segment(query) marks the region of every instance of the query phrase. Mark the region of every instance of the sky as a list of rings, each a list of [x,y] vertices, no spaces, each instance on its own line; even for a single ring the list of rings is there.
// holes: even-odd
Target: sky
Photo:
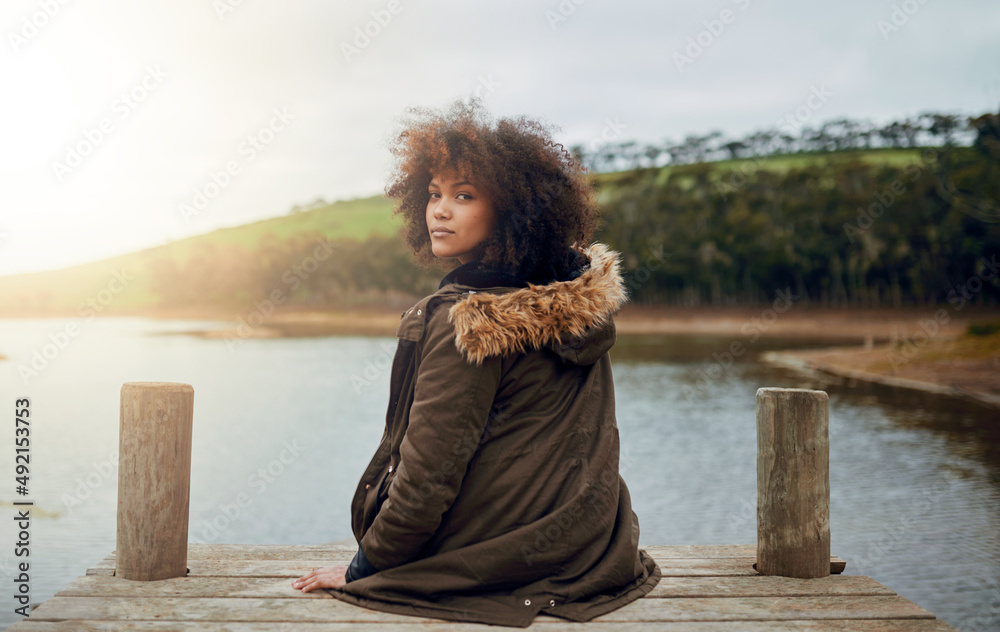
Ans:
[[[0,13],[0,275],[62,268],[162,244],[187,236],[285,214],[296,205],[381,194],[392,165],[387,143],[408,106],[444,107],[455,100],[479,96],[495,116],[529,116],[556,127],[557,142],[595,146],[603,139],[656,143],[717,129],[732,137],[769,127],[796,111],[806,125],[846,116],[882,123],[929,110],[974,114],[1000,109],[1000,4],[993,0],[842,1],[834,3],[749,0],[674,1],[604,0],[511,0],[495,2],[428,0],[289,1],[241,0],[4,0]]]

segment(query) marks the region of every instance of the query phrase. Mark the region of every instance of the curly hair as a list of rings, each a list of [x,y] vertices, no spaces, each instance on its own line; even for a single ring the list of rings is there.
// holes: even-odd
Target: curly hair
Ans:
[[[550,127],[524,116],[491,121],[477,97],[466,103],[456,101],[443,111],[419,107],[408,108],[409,120],[403,120],[404,127],[390,139],[390,150],[397,160],[384,193],[397,202],[393,213],[403,216],[402,236],[422,266],[435,262],[425,217],[429,197],[428,186],[435,175],[457,173],[472,181],[491,201],[497,220],[493,233],[478,247],[479,264],[530,280],[563,275],[574,259],[573,249],[580,253],[595,231],[600,213],[586,170],[564,146],[553,142]]]

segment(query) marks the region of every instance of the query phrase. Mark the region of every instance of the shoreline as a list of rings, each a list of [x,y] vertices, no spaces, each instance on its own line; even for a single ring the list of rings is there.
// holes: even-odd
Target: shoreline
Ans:
[[[862,343],[878,343],[912,335],[919,330],[919,323],[933,313],[932,308],[890,309],[836,309],[816,307],[800,307],[780,313],[772,308],[750,307],[701,308],[640,306],[626,305],[614,318],[617,333],[627,335],[653,334],[816,339]],[[216,338],[227,335],[248,338],[301,337],[332,335],[371,335],[394,336],[402,312],[409,306],[396,308],[367,308],[332,310],[281,310],[265,315],[258,312],[238,313],[222,310],[177,310],[148,313],[120,313],[107,316],[139,317],[166,320],[198,320],[232,324],[229,328],[194,329],[176,333]],[[940,326],[939,336],[956,337],[965,332],[969,322],[1000,318],[1000,308],[968,313]]]
[[[831,347],[819,349],[768,351],[759,355],[760,361],[776,366],[803,372],[821,372],[841,377],[894,387],[910,389],[965,399],[1000,409],[1000,332],[989,336],[980,337],[968,335],[950,339],[905,340],[875,347]]]
[[[1000,332],[987,336],[971,336],[966,333],[970,322],[999,320],[1000,310],[971,310],[940,323],[929,337],[921,327],[928,322],[932,309],[834,309],[804,306],[781,313],[775,308],[678,308],[627,305],[613,317],[618,335],[672,335],[732,337],[734,343],[761,338],[805,339],[820,340],[831,347],[761,352],[760,361],[798,371],[818,371],[853,379],[974,400],[992,407],[1000,407]],[[191,335],[209,339],[249,339],[315,337],[338,335],[394,336],[403,309],[364,309],[256,312],[237,314],[222,310],[176,310],[147,313],[114,313],[101,317],[130,317],[163,320],[186,320],[218,323],[221,327],[160,331],[154,335]]]

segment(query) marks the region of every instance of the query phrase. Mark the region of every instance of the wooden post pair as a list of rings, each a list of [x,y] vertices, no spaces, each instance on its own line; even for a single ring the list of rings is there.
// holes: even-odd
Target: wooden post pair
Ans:
[[[147,581],[186,575],[193,401],[193,387],[185,384],[154,382],[125,383],[121,391],[118,507],[117,522],[116,575],[121,578]],[[828,395],[822,391],[797,389],[762,388],[757,391],[758,483],[758,529],[757,571],[763,574],[805,578],[830,575]]]

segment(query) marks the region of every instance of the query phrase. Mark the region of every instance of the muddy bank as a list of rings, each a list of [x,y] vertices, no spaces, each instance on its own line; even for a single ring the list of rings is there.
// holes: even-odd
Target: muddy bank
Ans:
[[[958,397],[1000,408],[1000,333],[989,336],[962,335],[950,339],[936,338],[918,338],[900,339],[888,344],[869,347],[837,347],[823,349],[767,352],[761,355],[762,361],[799,370],[820,371],[849,378]]]

